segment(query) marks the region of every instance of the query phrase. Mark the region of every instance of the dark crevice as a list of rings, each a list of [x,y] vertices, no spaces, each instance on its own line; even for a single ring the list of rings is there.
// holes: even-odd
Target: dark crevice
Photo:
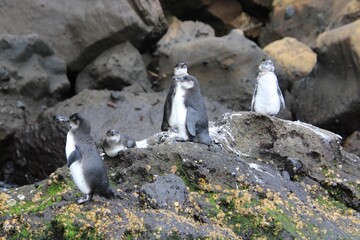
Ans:
[[[65,96],[65,98],[69,98],[73,97],[76,93],[75,91],[75,87],[76,79],[79,73],[78,71],[74,71],[68,70],[67,73],[67,77],[70,82],[70,88],[68,92]]]

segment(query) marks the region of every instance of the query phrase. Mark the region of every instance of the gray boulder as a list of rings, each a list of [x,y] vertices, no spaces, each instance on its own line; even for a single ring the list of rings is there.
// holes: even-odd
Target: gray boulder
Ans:
[[[34,34],[23,36],[19,36],[3,34],[0,37],[0,134],[0,141],[1,149],[5,149],[3,141],[10,138],[14,133],[24,125],[34,120],[41,111],[57,103],[69,89],[70,84],[66,76],[66,67],[64,61],[57,57],[49,45],[36,35]]]
[[[104,51],[118,44],[128,40],[137,48],[145,45],[146,40],[158,39],[166,29],[167,25],[159,1],[116,1],[112,0],[108,1],[88,1],[84,0],[68,1],[44,2],[39,0],[23,3],[25,2],[16,0],[8,2],[0,8],[0,25],[3,33],[18,34],[22,34],[28,32],[32,32],[41,36],[52,45],[56,52],[67,64],[70,70],[75,71],[79,71]]]
[[[77,93],[85,89],[97,89],[120,90],[125,87],[137,83],[141,85],[143,89],[150,90],[151,86],[150,81],[147,76],[146,67],[142,58],[137,49],[132,46],[130,42],[125,42],[109,49],[104,52],[99,56],[83,70],[80,73],[77,77],[75,86],[75,90]]]
[[[336,132],[344,137],[349,135],[360,128],[360,111],[359,107],[360,99],[359,91],[360,87],[360,82],[358,76],[360,69],[360,44],[358,35],[360,32],[360,20],[342,27],[325,32],[318,37],[317,42],[318,62],[318,68],[311,76],[295,83],[291,92],[294,98],[293,107],[293,113],[297,119]]]

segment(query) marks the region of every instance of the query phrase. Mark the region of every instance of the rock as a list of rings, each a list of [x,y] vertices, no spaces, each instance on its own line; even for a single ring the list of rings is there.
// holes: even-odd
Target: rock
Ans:
[[[346,139],[343,145],[345,151],[352,153],[360,157],[360,131],[356,131],[353,133],[348,137]]]
[[[360,70],[360,49],[359,44],[360,24],[360,20],[344,26],[324,33],[319,36],[317,40],[318,68],[312,75],[302,81],[296,83],[291,91],[294,98],[293,109],[293,113],[297,119],[336,132],[344,137],[349,135],[360,127],[360,123],[358,120],[360,116],[360,109],[357,107],[360,101],[358,74]]]
[[[276,65],[276,69],[280,69],[283,71],[282,76],[284,78],[291,81],[299,80],[309,75],[312,71],[317,61],[317,55],[308,47],[304,44],[293,38],[286,37],[280,40],[275,41],[264,47],[264,52],[266,52],[271,58],[275,60]]]
[[[167,89],[170,84],[174,65],[181,61],[187,61],[189,66],[189,74],[196,76],[199,82],[201,89],[203,95],[211,99],[226,105],[228,108],[236,110],[242,109],[246,110],[250,109],[252,95],[255,85],[258,65],[265,56],[261,49],[257,47],[255,43],[248,40],[243,34],[242,30],[234,30],[229,34],[223,37],[215,37],[208,34],[200,38],[191,38],[188,33],[185,33],[176,44],[164,44],[169,36],[178,36],[177,27],[171,24],[167,33],[159,43],[159,56],[160,84]],[[188,35],[191,41],[184,41]],[[199,24],[198,29],[204,25]],[[173,29],[175,33],[171,33]]]
[[[231,21],[231,26],[242,30],[247,37],[251,39],[255,39],[259,37],[261,32],[262,24],[258,19],[253,17],[245,12],[243,12]]]
[[[169,12],[171,15],[183,20],[187,20],[189,19],[197,21],[205,22],[214,28],[217,32],[219,34],[223,35],[229,28],[230,23],[242,12],[242,7],[239,1],[233,0],[203,0],[187,1],[161,0],[162,5],[165,12]]]
[[[276,40],[286,37],[293,37],[313,49],[316,45],[316,41],[318,34],[326,31],[328,27],[331,27],[334,22],[342,16],[343,12],[347,7],[351,0],[340,0],[333,4],[328,5],[326,0],[311,1],[311,0],[302,1],[289,0],[285,1],[273,1],[273,10],[270,19],[269,24],[267,24],[259,39],[260,46],[264,46]]]
[[[190,142],[182,142],[166,144],[157,144],[144,148],[127,149],[114,158],[104,158],[112,184],[117,196],[110,200],[95,196],[94,200],[84,205],[74,205],[79,190],[75,189],[66,167],[58,169],[47,179],[36,185],[29,185],[0,194],[0,220],[3,224],[3,233],[5,238],[19,238],[17,229],[31,237],[54,236],[61,238],[69,238],[71,232],[85,238],[139,238],[143,239],[196,238],[241,239],[255,237],[265,237],[271,239],[297,238],[348,239],[356,238],[360,233],[358,210],[359,210],[359,158],[354,155],[341,151],[338,136],[330,132],[304,123],[287,121],[275,118],[247,112],[229,113],[211,126],[211,135],[219,144],[213,148]],[[178,211],[166,208],[167,197],[179,202],[187,202],[186,207]],[[164,207],[160,209],[153,209],[153,205],[143,204],[143,192],[155,199]],[[292,169],[293,176],[286,172]],[[155,194],[162,190],[166,194]]]
[[[320,183],[324,188],[333,190],[336,187],[334,197],[352,207],[358,210],[360,207],[359,203],[360,194],[359,190],[350,182],[356,182],[360,169],[358,163],[360,159],[350,156],[345,152],[341,152],[341,137],[333,133],[302,122],[283,120],[254,113],[240,112],[241,113],[226,114],[223,121],[220,121],[209,128],[211,137],[226,149],[240,156],[256,159],[260,159],[265,162],[274,163],[278,169],[283,169],[290,172],[290,176],[299,175],[296,177],[306,176]]]
[[[81,71],[76,80],[76,86],[75,88],[77,93],[85,89],[97,89],[120,90],[124,87],[137,83],[141,85],[144,89],[149,90],[151,89],[150,81],[147,76],[146,68],[141,56],[137,49],[132,46],[130,42],[125,42],[105,51],[83,70]]]
[[[44,108],[50,107],[59,101],[68,90],[70,86],[70,84],[66,76],[66,67],[64,62],[56,56],[50,46],[35,34],[20,36],[2,34],[0,37],[0,100],[0,145],[3,150],[8,143],[6,141],[11,138],[16,131],[29,122],[33,121]]]
[[[143,47],[147,44],[145,40],[151,40],[159,38],[166,29],[167,25],[159,1],[134,1],[130,2],[106,1],[97,2],[93,4],[83,0],[78,0],[70,2],[46,2],[36,0],[25,4],[21,1],[12,1],[1,6],[0,13],[0,24],[3,33],[18,34],[22,34],[26,32],[31,32],[36,33],[52,45],[56,52],[67,64],[70,70],[75,72],[79,71],[93,60],[104,51],[114,46],[126,41],[130,41],[136,48]]]
[[[140,199],[141,205],[145,208],[164,209],[168,209],[173,211],[178,212],[188,206],[187,205],[189,200],[187,195],[189,194],[183,181],[181,178],[173,174],[168,174],[170,175],[156,177],[155,182],[151,183],[147,183],[142,186],[140,190]]]

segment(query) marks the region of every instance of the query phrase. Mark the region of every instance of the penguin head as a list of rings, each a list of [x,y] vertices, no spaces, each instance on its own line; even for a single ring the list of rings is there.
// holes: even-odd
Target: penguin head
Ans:
[[[114,142],[119,142],[121,138],[121,136],[120,132],[115,129],[111,129],[107,131],[106,136],[106,140]]]
[[[56,116],[55,119],[59,121],[63,121],[69,123],[70,127],[73,129],[81,128],[85,133],[89,133],[90,134],[91,129],[89,121],[83,117],[79,113],[75,113],[70,116],[71,117],[61,116]]]
[[[198,85],[198,81],[197,80],[194,76],[190,75],[184,75],[184,76],[177,78],[175,77],[173,78],[182,89],[188,90],[194,88],[195,85]]]
[[[82,128],[82,129],[90,132],[90,124],[88,120],[87,120],[78,113],[73,113],[69,118],[69,120],[71,128],[75,129],[78,128]]]
[[[260,72],[274,72],[275,68],[273,62],[270,60],[266,60],[264,61],[260,64],[258,68]]]
[[[179,63],[175,65],[174,70],[174,74],[175,76],[184,74],[188,74],[187,72],[188,66],[186,62],[179,62]]]

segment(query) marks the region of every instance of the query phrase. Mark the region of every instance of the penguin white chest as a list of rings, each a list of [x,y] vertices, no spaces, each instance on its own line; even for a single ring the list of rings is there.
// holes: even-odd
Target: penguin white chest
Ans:
[[[70,155],[76,148],[75,140],[73,134],[71,130],[70,130],[67,135],[67,137],[65,149],[66,157],[68,158]]]
[[[75,162],[71,164],[70,169],[71,174],[74,181],[77,187],[85,194],[89,194],[91,191],[86,181],[85,176],[83,169],[82,164],[83,161],[75,161]],[[67,135],[67,138],[65,150],[67,159],[68,159],[70,155],[76,148],[75,139],[72,132],[70,130]]]
[[[77,187],[85,194],[90,194],[91,192],[91,190],[87,183],[83,169],[82,163],[84,162],[80,161],[75,161],[70,167],[70,171],[74,181]]]
[[[277,91],[278,87],[277,78],[275,74],[271,73],[267,73],[262,76],[258,79],[257,92],[254,106],[254,110],[259,113],[270,115],[274,115],[278,113],[280,109],[280,98]]]
[[[110,147],[104,149],[105,152],[108,156],[113,157],[117,156],[119,152],[126,149],[126,147],[122,144],[118,143],[120,144],[110,146]]]
[[[185,99],[186,91],[179,86],[177,86],[175,90],[175,93],[172,100],[172,109],[169,121],[169,123],[174,132],[178,132],[183,139],[184,140],[188,140],[188,137],[186,127],[186,121],[187,109],[185,105]]]

